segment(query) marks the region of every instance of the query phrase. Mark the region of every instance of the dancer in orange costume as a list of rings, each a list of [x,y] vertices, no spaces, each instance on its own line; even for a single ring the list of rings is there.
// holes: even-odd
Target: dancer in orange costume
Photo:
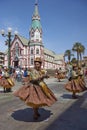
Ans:
[[[4,75],[3,75],[1,80],[2,80],[1,82],[1,86],[4,88],[4,92],[11,92],[11,88],[15,85],[14,82],[13,78],[11,77],[10,76],[8,72],[9,71],[7,67],[5,70],[4,68]]]
[[[83,84],[82,85],[82,81],[79,76],[80,76],[78,72],[78,67],[75,65],[73,65],[72,74],[71,78],[67,83],[65,86],[65,89],[71,92],[72,92],[72,98],[75,98],[73,99],[77,98],[76,93],[82,92],[86,90],[87,90],[86,86]]]
[[[59,69],[56,69],[55,78],[57,78],[60,83],[61,79],[64,79],[65,77],[64,71],[63,73],[60,67]]]
[[[34,69],[31,70],[29,78],[28,85],[22,87],[18,90],[14,92],[14,95],[20,97],[20,99],[22,99],[25,103],[33,108],[34,112],[34,119],[38,119],[40,115],[38,111],[39,107],[48,106],[50,106],[57,101],[56,97],[55,96],[51,90],[49,89],[44,81],[44,78],[49,78],[49,77],[46,72],[45,70],[41,69],[41,65],[42,63],[41,58],[37,57],[34,61]]]

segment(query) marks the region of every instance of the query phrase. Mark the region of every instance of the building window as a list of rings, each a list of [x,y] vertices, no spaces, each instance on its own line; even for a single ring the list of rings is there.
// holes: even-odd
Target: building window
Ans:
[[[39,49],[37,47],[36,52],[36,54],[39,54]]]
[[[19,44],[17,42],[15,45],[15,54],[18,58],[19,54]]]
[[[31,37],[34,37],[34,31],[32,29],[31,33]]]
[[[25,55],[27,55],[27,48],[25,48]]]
[[[21,54],[21,48],[20,50],[20,56]]]
[[[40,33],[39,32],[35,32],[35,40],[38,39],[39,41],[40,37]]]
[[[31,50],[31,54],[35,53],[34,52],[32,48]]]
[[[31,60],[31,65],[33,65],[34,61],[32,57]]]

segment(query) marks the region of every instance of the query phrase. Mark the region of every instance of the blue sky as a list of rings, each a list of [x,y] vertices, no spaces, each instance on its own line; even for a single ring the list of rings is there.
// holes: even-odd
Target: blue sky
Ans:
[[[46,48],[55,52],[58,54],[64,53],[66,49],[71,49],[72,47],[75,42],[80,42],[87,48],[87,0],[38,0],[38,4],[39,12],[41,18],[41,22],[43,33],[43,43],[45,47]],[[29,39],[29,30],[31,26],[31,23],[32,15],[34,11],[35,4],[35,0],[0,0],[0,30],[5,29],[7,32],[7,28],[10,27],[12,28],[12,32],[13,34],[16,29],[19,33],[19,34],[24,36],[25,38]],[[7,39],[0,35],[0,43],[1,47],[0,50],[2,50],[2,51],[6,49],[4,42]],[[85,51],[85,55],[87,55],[87,49]]]

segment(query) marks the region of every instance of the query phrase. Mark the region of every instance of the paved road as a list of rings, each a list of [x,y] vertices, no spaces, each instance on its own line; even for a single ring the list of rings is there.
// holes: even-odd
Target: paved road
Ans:
[[[0,130],[8,130],[6,129],[15,130],[87,130],[87,92],[86,92],[79,94],[77,95],[79,95],[78,99],[72,99],[71,97],[71,93],[67,92],[64,88],[64,84],[66,83],[66,80],[61,81],[63,82],[58,82],[57,79],[53,78],[52,78],[48,80],[45,80],[49,87],[54,93],[58,99],[58,100],[53,106],[49,107],[40,108],[39,112],[41,113],[41,116],[37,121],[33,120],[33,113],[32,109],[25,105],[23,101],[19,100],[19,98],[13,96],[13,93],[3,93],[1,88],[0,99]],[[19,88],[21,84],[17,83],[16,82],[16,86],[13,88],[13,92],[14,91]]]

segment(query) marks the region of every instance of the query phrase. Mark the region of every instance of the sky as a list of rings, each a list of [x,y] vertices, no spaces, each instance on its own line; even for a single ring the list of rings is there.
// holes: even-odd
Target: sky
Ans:
[[[12,28],[12,33],[14,36],[14,32],[17,31],[18,31],[18,33],[28,39],[29,39],[29,32],[31,25],[32,20],[32,16],[34,11],[35,6],[35,2],[38,1],[38,7],[41,20],[41,22],[43,33],[43,43],[44,47],[55,52],[55,53],[60,54],[64,53],[65,51],[69,49],[69,50],[72,49],[74,43],[78,42],[82,43],[85,47],[86,48],[84,56],[86,56],[87,54],[87,0],[0,0],[0,32],[3,28],[6,32],[7,35],[8,26]],[[5,45],[6,37],[2,37],[2,35],[0,35],[0,51],[2,51],[6,50],[7,46]]]

